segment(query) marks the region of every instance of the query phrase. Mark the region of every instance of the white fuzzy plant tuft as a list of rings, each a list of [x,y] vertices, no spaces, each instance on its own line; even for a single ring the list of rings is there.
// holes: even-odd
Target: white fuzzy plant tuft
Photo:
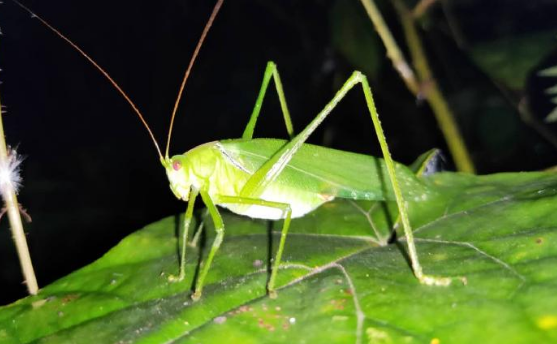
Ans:
[[[31,258],[21,218],[21,209],[17,199],[17,191],[20,189],[22,180],[20,174],[20,168],[22,159],[14,149],[8,147],[5,141],[5,136],[2,117],[4,113],[3,108],[0,101],[0,193],[4,201],[4,207],[2,214],[7,213],[8,219],[10,224],[10,228],[20,262],[22,272],[29,294],[34,295],[38,293],[38,285]]]
[[[7,159],[0,161],[0,193],[3,199],[7,199],[5,195],[10,191],[8,190],[13,190],[17,194],[21,186],[22,180],[20,172],[21,162],[22,164],[23,158],[19,155],[18,155],[16,150],[8,146],[8,154]]]

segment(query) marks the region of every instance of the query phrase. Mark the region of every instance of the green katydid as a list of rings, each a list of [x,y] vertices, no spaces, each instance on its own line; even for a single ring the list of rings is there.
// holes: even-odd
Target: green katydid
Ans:
[[[241,139],[222,140],[203,144],[182,154],[169,157],[169,149],[174,120],[184,87],[202,44],[223,2],[218,0],[199,40],[182,82],[171,118],[164,156],[143,115],[127,95],[105,70],[69,39],[18,1],[13,1],[30,13],[61,38],[67,42],[99,70],[125,98],[138,116],[153,142],[170,183],[171,190],[178,199],[188,202],[181,241],[179,276],[175,280],[182,281],[185,275],[186,245],[196,199],[200,195],[214,223],[216,237],[202,266],[196,281],[192,297],[195,301],[201,297],[205,279],[210,269],[212,261],[223,240],[225,227],[217,206],[224,207],[235,213],[253,218],[273,220],[284,220],[267,287],[270,297],[276,297],[276,277],[281,264],[281,260],[291,219],[303,216],[325,203],[337,198],[359,200],[396,201],[407,242],[409,256],[414,274],[422,284],[445,286],[451,283],[451,278],[430,276],[423,273],[418,257],[402,191],[399,180],[415,193],[407,192],[404,197],[422,197],[427,191],[410,170],[392,160],[375,106],[371,90],[366,77],[357,70],[352,74],[332,99],[304,130],[295,136],[279,74],[274,62],[268,62],[255,106]],[[362,86],[367,107],[385,160],[369,156],[326,148],[305,143],[308,138],[352,88],[358,84]],[[272,78],[275,84],[288,134],[292,137],[290,141],[274,139],[254,139],[253,134],[266,92]],[[416,193],[416,189],[423,190],[424,194]],[[384,179],[388,175],[389,183]]]

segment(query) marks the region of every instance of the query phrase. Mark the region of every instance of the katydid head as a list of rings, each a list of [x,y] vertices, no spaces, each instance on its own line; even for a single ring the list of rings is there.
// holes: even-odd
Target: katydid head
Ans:
[[[190,189],[192,184],[190,164],[188,164],[186,155],[178,155],[171,158],[167,157],[161,161],[166,171],[170,186],[170,188],[173,193],[179,200],[188,201]]]

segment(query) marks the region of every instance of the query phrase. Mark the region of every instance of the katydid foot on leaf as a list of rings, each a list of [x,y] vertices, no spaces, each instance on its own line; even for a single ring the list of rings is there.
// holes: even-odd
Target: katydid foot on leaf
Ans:
[[[185,276],[187,239],[196,198],[200,195],[214,223],[216,236],[200,268],[192,297],[195,301],[201,297],[206,277],[210,270],[212,262],[224,239],[225,226],[217,206],[224,207],[237,214],[255,218],[271,220],[284,220],[267,287],[270,297],[276,297],[276,279],[281,263],[291,219],[303,216],[325,203],[337,198],[360,200],[396,201],[405,234],[413,273],[422,284],[444,286],[451,284],[450,278],[425,275],[419,262],[404,198],[420,199],[426,197],[428,191],[408,168],[392,161],[375,106],[371,90],[366,77],[357,71],[350,76],[333,98],[305,129],[288,141],[276,139],[254,139],[253,134],[269,83],[273,79],[278,95],[288,134],[292,137],[294,132],[279,74],[273,61],[267,64],[262,85],[249,121],[241,139],[224,140],[207,143],[194,148],[183,154],[168,157],[169,148],[175,115],[189,74],[203,42],[224,0],[218,1],[206,25],[184,76],[172,114],[164,157],[150,128],[139,110],[123,90],[97,63],[65,36],[21,4],[14,0],[67,42],[99,70],[126,99],[145,127],[153,142],[170,183],[171,190],[178,199],[188,202],[182,230],[179,275],[171,280],[182,281]],[[326,148],[305,143],[309,136],[313,133],[351,89],[359,83],[362,87],[367,107],[385,159]],[[401,191],[399,183],[403,184],[405,192]]]

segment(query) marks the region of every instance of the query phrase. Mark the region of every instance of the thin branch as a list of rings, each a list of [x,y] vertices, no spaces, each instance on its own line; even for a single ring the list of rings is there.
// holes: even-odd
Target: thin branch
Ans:
[[[19,183],[19,175],[18,166],[20,162],[15,151],[9,150],[6,144],[2,116],[0,111],[0,192],[4,200],[7,213],[13,238],[19,258],[22,271],[29,294],[34,295],[38,293],[38,285],[31,259],[27,242],[21,219],[20,208],[16,194],[16,189]]]
[[[430,88],[426,97],[432,109],[450,150],[458,170],[464,172],[475,173],[475,168],[460,132],[456,123],[455,117],[442,94],[436,82],[432,82],[434,79],[421,40],[414,22],[414,18],[411,13],[400,0],[394,0],[395,7],[399,15],[416,72],[421,83],[431,83]]]
[[[412,14],[414,18],[419,18],[424,15],[431,6],[438,2],[438,0],[420,0],[415,6],[412,11]]]
[[[386,47],[388,57],[392,62],[395,69],[399,74],[409,90],[415,95],[418,94],[420,88],[414,72],[405,59],[399,47],[393,37],[380,12],[375,4],[372,0],[361,0],[362,4],[371,20],[378,34]]]

